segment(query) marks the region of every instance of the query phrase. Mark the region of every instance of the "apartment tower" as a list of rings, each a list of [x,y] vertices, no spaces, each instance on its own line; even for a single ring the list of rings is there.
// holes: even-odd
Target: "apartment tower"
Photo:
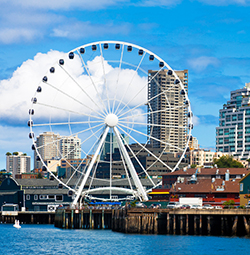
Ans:
[[[185,97],[180,94],[181,90],[179,84],[175,84],[175,79],[174,75],[168,75],[168,70],[163,69],[159,72],[150,70],[148,72],[148,98],[150,103],[148,106],[148,112],[156,112],[153,114],[148,114],[148,134],[156,138],[149,141],[154,148],[159,148],[163,149],[167,152],[179,152],[185,148],[187,136],[187,127],[188,123],[187,114],[187,107],[184,103]],[[187,93],[188,91],[188,70],[181,71],[174,71],[182,82]],[[169,143],[171,146],[159,142],[156,139]],[[160,126],[155,126],[154,124],[158,124]]]

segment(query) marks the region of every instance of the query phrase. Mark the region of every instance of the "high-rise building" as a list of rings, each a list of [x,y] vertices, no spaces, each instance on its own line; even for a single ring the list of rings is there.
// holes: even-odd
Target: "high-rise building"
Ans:
[[[231,96],[229,101],[223,105],[223,109],[219,109],[219,127],[216,128],[216,151],[229,153],[234,156],[240,159],[248,159],[250,156],[250,83],[246,83],[244,88],[236,90],[231,92]]]
[[[44,132],[38,136],[36,142],[36,146],[43,161],[54,160],[58,160],[63,158],[66,159],[70,159],[81,158],[81,140],[77,135],[68,137],[61,136],[52,132]],[[34,168],[37,169],[42,168],[42,162],[37,158],[37,154],[35,150],[34,155]]]
[[[7,172],[11,173],[13,177],[14,179],[15,177],[15,175],[18,174],[26,173],[30,172],[30,162],[31,158],[25,154],[21,152],[18,152],[10,155],[6,155],[6,168]]]
[[[81,139],[76,135],[77,136],[61,137],[60,142],[60,147],[61,157],[67,159],[77,159],[81,158]]]
[[[168,146],[154,139],[150,140],[151,145],[155,148],[164,148],[166,152],[178,152],[185,148],[187,137],[187,129],[185,128],[188,124],[187,113],[188,106],[184,105],[184,96],[180,94],[181,89],[179,85],[175,83],[175,79],[174,75],[168,75],[168,70],[163,69],[159,72],[150,70],[148,72],[148,98],[150,102],[148,109],[149,112],[155,112],[152,114],[148,114],[148,134],[157,139],[163,141],[172,145],[173,146]],[[182,82],[187,93],[188,91],[188,70],[181,71],[174,71]],[[157,124],[160,126],[155,126],[152,124]]]

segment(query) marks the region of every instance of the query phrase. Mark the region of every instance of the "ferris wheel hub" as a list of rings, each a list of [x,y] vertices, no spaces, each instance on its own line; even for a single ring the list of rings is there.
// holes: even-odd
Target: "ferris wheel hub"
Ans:
[[[112,128],[116,126],[118,123],[118,119],[117,115],[113,114],[108,114],[105,119],[105,124],[108,126]]]

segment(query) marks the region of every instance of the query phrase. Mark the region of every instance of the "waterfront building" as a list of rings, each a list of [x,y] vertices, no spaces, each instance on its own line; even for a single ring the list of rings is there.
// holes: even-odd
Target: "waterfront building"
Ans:
[[[230,154],[239,159],[248,159],[250,156],[250,83],[246,83],[244,88],[235,90],[231,92],[230,100],[225,104],[223,105],[223,109],[220,109],[219,114],[219,127],[216,128],[216,152],[225,152]]]
[[[192,176],[196,178],[197,180],[204,179],[209,179],[210,181],[214,178],[215,179],[219,179],[226,180],[230,179],[238,181],[242,178],[247,174],[249,173],[249,172],[248,168],[184,168],[177,171],[166,173],[162,176],[162,187],[170,189],[174,183],[179,182],[184,182],[186,178],[187,179],[191,179]]]
[[[0,186],[0,208],[5,203],[17,205],[19,211],[23,210],[34,211],[53,211],[60,205],[69,206],[73,200],[72,199],[72,195],[67,188],[62,187],[56,180],[44,179],[21,179],[5,178]],[[135,191],[136,187],[132,179],[131,183],[126,179],[118,180],[114,179],[113,182],[116,187],[125,188],[130,188],[130,183]],[[68,183],[66,184],[73,189],[79,184],[79,178],[72,178],[70,179],[62,179],[62,182]],[[98,179],[94,179],[92,184],[95,188],[104,187],[104,186],[109,187],[109,183],[105,180]],[[93,193],[93,197],[94,196],[102,197],[108,199],[111,191],[107,190]],[[131,198],[131,196],[117,191],[113,191],[112,193],[114,197],[121,198]],[[141,179],[142,184],[147,190],[150,189],[152,184],[149,179]],[[88,190],[91,180],[89,179],[86,184],[85,188]],[[153,179],[156,185],[158,181],[157,179]]]
[[[181,107],[183,104],[184,96],[180,94],[181,88],[175,82],[175,77],[172,75],[168,75],[168,70],[164,70],[159,71],[161,72],[150,70],[148,72],[148,98],[150,101],[150,107],[148,104],[148,112],[156,112],[153,114],[148,114],[148,134],[159,140],[161,140],[171,144],[172,146],[165,147],[166,145],[156,140],[152,139],[150,140],[150,144],[155,148],[161,148],[168,152],[176,152],[180,151],[185,148],[186,143],[187,139],[187,129],[179,127],[187,127],[188,123],[187,114],[187,106]],[[187,93],[188,91],[188,70],[184,70],[182,71],[175,71],[179,78],[182,82]],[[156,123],[160,125],[158,127],[149,124],[153,124]],[[166,90],[166,96],[161,92]]]
[[[68,206],[72,201],[72,196],[69,196],[67,189],[59,189],[57,180],[52,181],[48,179],[21,179],[5,178],[0,187],[0,207],[6,203],[11,204],[17,205],[19,211],[53,211],[60,205]]]
[[[66,136],[61,136],[52,132],[44,132],[37,137],[36,142],[36,146],[38,149],[39,153],[41,157],[45,163],[50,163],[51,160],[60,160],[61,158],[68,159],[72,159],[81,158],[81,139],[76,135],[77,136],[64,137]],[[34,169],[41,169],[42,167],[42,163],[35,150],[34,153]],[[53,164],[57,166],[59,166],[54,163]]]
[[[190,168],[185,168],[178,171],[167,173],[162,176],[162,189],[153,190],[156,194],[160,194],[162,190],[166,195],[161,195],[161,199],[165,200],[166,198],[170,196],[170,201],[178,201],[179,197],[202,197],[204,203],[209,203],[213,205],[222,205],[225,201],[234,200],[237,206],[240,204],[239,191],[239,181],[245,176],[249,173],[248,168],[196,168],[198,169]],[[169,190],[169,195],[165,192]]]
[[[222,206],[224,202],[231,200],[235,201],[235,206],[240,206],[239,189],[239,180],[229,179],[230,180],[217,179],[213,178],[211,179],[200,179],[198,180],[186,179],[182,182],[175,183],[170,190],[170,201],[179,201],[179,197],[201,197],[204,205],[209,204],[213,206]]]
[[[9,155],[7,152],[6,157],[6,169],[9,174],[10,172],[15,179],[15,174],[20,174],[30,172],[30,164],[31,158],[24,153],[22,152],[16,152],[16,153]]]
[[[240,201],[240,205],[243,206],[250,205],[250,173],[249,173],[243,177],[239,182],[239,187]]]

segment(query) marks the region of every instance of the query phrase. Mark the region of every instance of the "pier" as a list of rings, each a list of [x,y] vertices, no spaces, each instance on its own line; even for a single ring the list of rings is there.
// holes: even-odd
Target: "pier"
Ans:
[[[17,219],[23,224],[54,224],[55,214],[55,212],[39,211],[23,211],[25,212],[19,211],[5,211],[7,212],[2,211],[1,213],[0,211],[0,221],[3,223],[14,223],[15,221],[15,219]]]
[[[188,209],[184,210],[180,209],[174,210],[162,209],[133,208],[129,209],[122,208],[124,209],[114,209],[110,210],[92,209],[77,210],[73,209],[58,209],[55,216],[55,226],[64,229],[111,229],[117,232],[143,234],[158,234],[181,235],[199,235],[234,236],[250,236],[250,210],[242,209],[205,210],[192,210]]]

